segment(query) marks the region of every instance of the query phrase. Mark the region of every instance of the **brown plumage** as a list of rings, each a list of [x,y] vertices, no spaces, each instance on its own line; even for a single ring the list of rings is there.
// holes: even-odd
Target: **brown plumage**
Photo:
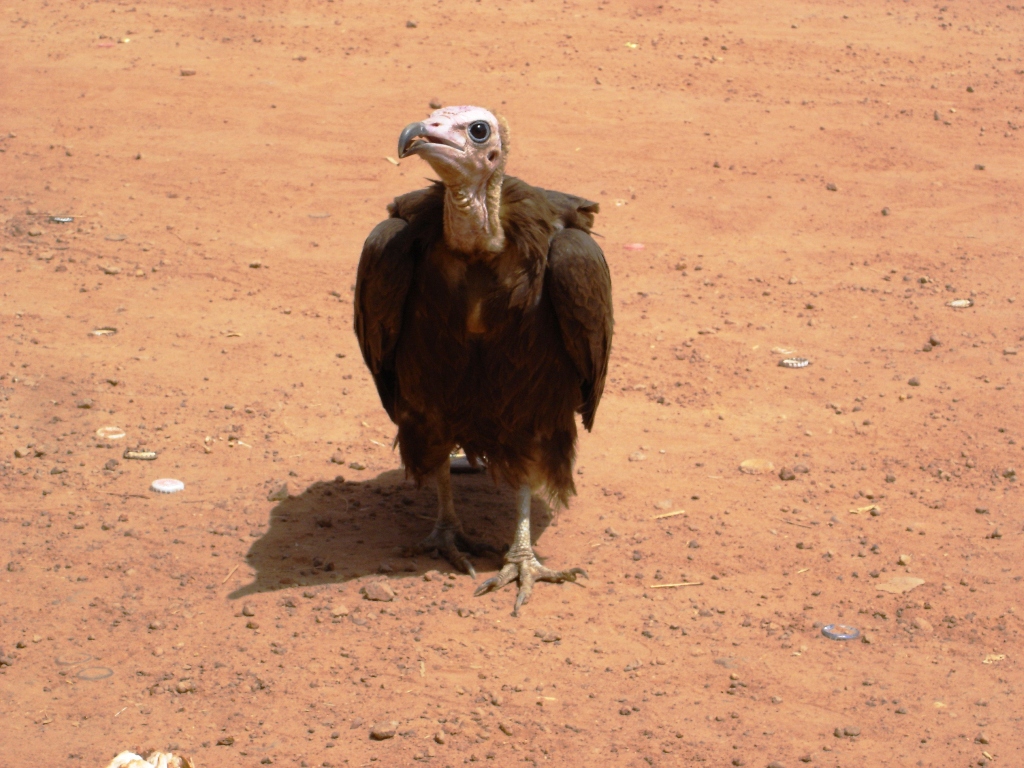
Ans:
[[[451,498],[448,456],[460,444],[471,461],[482,460],[496,479],[502,479],[519,490],[517,535],[501,572],[480,587],[478,594],[519,579],[516,611],[528,599],[534,580],[572,581],[581,570],[551,571],[535,560],[529,541],[530,492],[543,489],[553,503],[564,505],[575,491],[572,474],[577,433],[574,413],[581,413],[584,426],[590,430],[603,391],[612,334],[611,284],[603,254],[589,233],[598,205],[570,195],[540,189],[503,174],[508,145],[507,130],[489,112],[472,106],[436,111],[427,122],[410,125],[401,135],[399,154],[421,153],[443,179],[430,187],[398,197],[389,207],[390,217],[375,227],[364,245],[356,282],[355,330],[385,409],[398,427],[397,441],[406,470],[419,482],[432,475],[439,481],[439,517],[434,531],[419,548],[439,551],[456,565],[472,573],[473,567],[457,545],[478,553],[483,549],[464,538]]]

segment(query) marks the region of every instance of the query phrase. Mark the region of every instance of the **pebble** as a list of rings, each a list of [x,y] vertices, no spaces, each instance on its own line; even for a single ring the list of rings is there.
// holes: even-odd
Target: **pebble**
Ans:
[[[781,762],[777,761],[773,761],[768,764],[767,768],[784,768],[784,766]]]
[[[429,102],[429,107],[436,110],[442,108],[443,104],[439,98],[432,98]]]
[[[910,564],[911,560],[911,556],[906,554],[901,554],[898,559],[898,564],[902,566],[906,566]]]
[[[255,615],[255,611],[253,607],[249,604],[245,604],[242,608],[242,615],[247,617],[251,617]]]
[[[375,724],[371,727],[370,736],[373,740],[381,741],[393,738],[397,731],[398,721],[382,721]]]
[[[555,632],[540,630],[536,630],[533,635],[538,638],[543,642],[548,643],[552,643],[561,640],[561,635]]]
[[[161,620],[155,620],[150,622],[148,626],[150,630],[158,631],[164,629],[165,625]]]
[[[919,631],[925,633],[931,633],[933,629],[932,625],[925,618],[917,617],[911,621],[913,627]]]
[[[342,452],[338,450],[329,458],[332,463],[341,465],[345,463],[345,458]]]
[[[365,599],[372,601],[390,602],[395,598],[395,594],[391,587],[384,581],[374,581],[366,585],[360,590],[363,594]]]
[[[774,466],[771,461],[764,459],[746,459],[739,466],[740,471],[746,474],[757,475],[774,471]]]
[[[634,462],[640,462],[646,460],[646,456],[642,451],[637,451],[630,454],[627,461]]]
[[[920,386],[920,382],[919,377],[914,376],[910,378],[907,383],[911,386],[915,387]]]
[[[268,494],[267,499],[269,501],[283,501],[289,498],[288,483],[283,483],[280,487]]]
[[[192,69],[182,68],[180,71],[180,76],[185,77],[193,76],[196,74],[196,70]]]
[[[789,468],[783,467],[779,472],[779,478],[784,481],[790,481],[795,479],[795,474]]]
[[[196,688],[194,682],[190,680],[181,680],[176,684],[175,689],[179,694],[184,694],[194,692]]]
[[[365,465],[357,461],[349,463],[349,468],[354,470],[361,471],[366,469],[366,465]]]
[[[793,467],[793,472],[799,474],[805,474],[809,473],[809,469],[806,465],[798,464]]]
[[[347,607],[343,605],[338,605],[331,608],[331,615],[334,617],[341,617],[349,615],[349,611]]]

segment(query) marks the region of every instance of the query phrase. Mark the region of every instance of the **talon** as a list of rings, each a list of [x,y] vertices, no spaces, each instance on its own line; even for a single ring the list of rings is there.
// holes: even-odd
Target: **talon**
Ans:
[[[534,584],[538,581],[546,581],[558,583],[567,582],[575,583],[578,575],[588,576],[582,568],[573,568],[563,571],[554,571],[543,566],[531,552],[524,558],[521,553],[511,562],[506,555],[506,562],[499,573],[484,582],[473,594],[478,597],[489,592],[503,587],[515,580],[520,584],[514,605],[512,616],[518,616],[520,610],[530,599]]]
[[[443,557],[460,571],[468,574],[475,579],[477,575],[474,566],[461,550],[463,549],[477,556],[494,549],[488,545],[468,539],[457,529],[450,527],[435,526],[430,535],[417,545],[412,548],[413,552],[421,554],[430,553],[435,557]]]

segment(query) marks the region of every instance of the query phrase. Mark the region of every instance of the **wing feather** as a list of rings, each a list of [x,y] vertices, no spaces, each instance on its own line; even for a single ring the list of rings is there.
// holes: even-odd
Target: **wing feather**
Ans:
[[[381,222],[373,229],[364,244],[358,268],[354,301],[354,320],[355,330],[363,357],[374,378],[382,403],[391,418],[395,419],[394,406],[397,381],[394,370],[395,349],[400,335],[407,296],[415,273],[417,258],[414,238],[410,234],[409,224],[402,218],[392,217]]]
[[[610,273],[601,248],[584,230],[569,228],[557,233],[551,243],[548,259],[548,286],[566,349],[582,379],[583,402],[579,408],[585,428],[590,430],[604,388],[613,331],[613,316]]]

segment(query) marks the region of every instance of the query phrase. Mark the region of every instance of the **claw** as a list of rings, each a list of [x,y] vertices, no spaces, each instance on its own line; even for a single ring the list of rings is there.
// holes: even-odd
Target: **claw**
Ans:
[[[577,567],[562,571],[556,571],[546,568],[532,554],[519,561],[507,561],[497,574],[484,582],[474,591],[476,597],[501,588],[518,579],[519,587],[512,615],[517,617],[521,608],[531,597],[534,584],[538,581],[547,581],[556,583],[571,582],[575,583],[578,575],[589,578],[584,570]]]
[[[435,553],[443,557],[459,570],[470,575],[474,580],[477,575],[475,569],[470,561],[460,549],[464,549],[476,556],[495,550],[490,545],[468,539],[459,531],[452,528],[442,527],[435,527],[427,538],[411,549],[416,554]]]

